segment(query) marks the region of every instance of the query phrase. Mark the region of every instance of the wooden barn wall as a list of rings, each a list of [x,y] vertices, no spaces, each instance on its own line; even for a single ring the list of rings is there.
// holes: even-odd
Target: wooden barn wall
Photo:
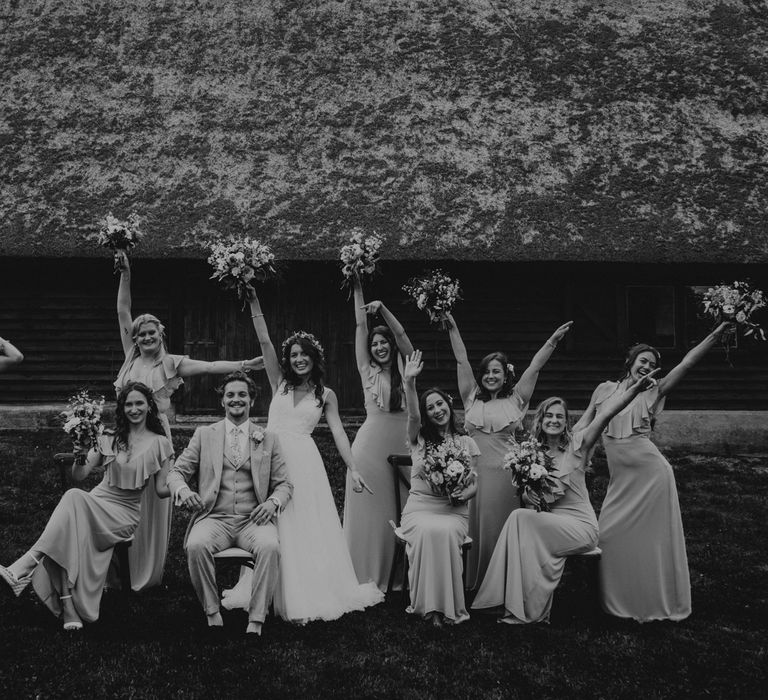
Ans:
[[[474,365],[489,351],[503,349],[520,372],[556,326],[571,318],[575,327],[541,374],[532,403],[554,393],[563,396],[577,409],[583,408],[597,382],[618,376],[625,347],[637,340],[626,316],[626,287],[631,286],[674,288],[676,346],[662,350],[664,367],[671,367],[706,330],[706,323],[696,318],[686,299],[686,287],[748,277],[764,289],[768,287],[765,267],[686,265],[626,265],[538,263],[445,263],[441,266],[460,277],[465,295],[455,313]],[[40,260],[0,259],[0,335],[11,339],[26,355],[18,369],[0,376],[0,404],[61,402],[83,385],[112,398],[111,384],[123,360],[114,308],[117,283],[106,260]],[[133,313],[153,312],[166,323],[170,351],[200,359],[240,359],[260,354],[249,314],[233,296],[208,279],[208,268],[202,261],[138,260],[133,267]],[[354,322],[352,306],[334,263],[295,263],[284,266],[280,280],[265,285],[260,292],[275,346],[292,330],[302,328],[313,332],[323,341],[328,357],[327,377],[345,413],[363,413],[363,399],[354,361]],[[715,351],[690,373],[668,401],[668,409],[767,409],[768,344],[741,341],[728,362],[722,350]],[[366,289],[366,299],[382,298],[403,322],[415,345],[424,351],[426,366],[419,386],[439,385],[456,394],[455,366],[445,331],[429,325],[425,316],[405,301],[400,286],[412,275],[424,269],[423,263],[390,263]],[[217,411],[216,377],[190,379],[174,398],[178,412],[188,413]],[[259,375],[262,393],[255,410],[262,416],[267,411],[269,388],[264,375]]]

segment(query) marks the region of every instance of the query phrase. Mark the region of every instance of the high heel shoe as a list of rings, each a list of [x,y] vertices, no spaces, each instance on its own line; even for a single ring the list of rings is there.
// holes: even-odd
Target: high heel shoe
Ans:
[[[82,621],[78,620],[71,621],[67,621],[63,623],[63,629],[66,631],[75,631],[82,630],[83,626]],[[73,595],[69,594],[71,595],[60,596],[60,600],[71,599]]]
[[[21,578],[17,578],[9,569],[3,566],[0,566],[0,578],[7,583],[13,593],[16,597],[20,596],[23,590],[28,586],[32,579],[31,574]]]

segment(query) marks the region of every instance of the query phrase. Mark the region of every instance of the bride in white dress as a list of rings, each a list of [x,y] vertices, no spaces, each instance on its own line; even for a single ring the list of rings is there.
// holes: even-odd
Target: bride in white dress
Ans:
[[[333,620],[350,611],[362,610],[383,600],[383,595],[374,582],[359,585],[345,540],[322,459],[311,434],[324,413],[338,450],[349,471],[357,495],[369,489],[355,468],[349,442],[339,416],[337,399],[333,391],[323,385],[324,359],[322,347],[313,335],[300,331],[286,338],[279,359],[270,338],[258,298],[253,292],[250,301],[254,324],[261,346],[272,392],[267,429],[278,434],[289,477],[294,487],[293,496],[277,519],[280,557],[280,580],[274,600],[275,613],[289,621],[303,623],[313,620]],[[223,605],[228,608],[247,607],[250,591],[250,573],[245,573],[233,590],[224,592]]]

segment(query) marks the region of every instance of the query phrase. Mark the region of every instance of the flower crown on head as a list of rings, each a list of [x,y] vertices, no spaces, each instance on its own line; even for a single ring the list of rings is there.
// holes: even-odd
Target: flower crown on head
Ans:
[[[300,340],[304,340],[313,346],[318,353],[320,357],[324,357],[324,349],[320,343],[313,334],[300,330],[301,331],[296,331],[289,335],[283,342],[281,348],[281,355],[285,355],[286,348]]]

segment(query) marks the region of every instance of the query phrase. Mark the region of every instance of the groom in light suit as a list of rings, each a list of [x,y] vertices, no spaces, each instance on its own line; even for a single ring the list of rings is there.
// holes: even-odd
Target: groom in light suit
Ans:
[[[277,436],[254,425],[248,419],[257,391],[255,383],[243,372],[233,372],[225,377],[219,390],[226,419],[212,425],[198,428],[168,475],[167,483],[175,502],[197,512],[189,524],[184,543],[192,584],[206,613],[209,627],[221,627],[223,623],[219,610],[219,596],[215,578],[214,554],[232,546],[242,547],[255,555],[253,581],[248,613],[248,632],[259,634],[278,581],[278,538],[275,517],[291,498],[293,487],[288,480]],[[192,490],[187,483],[196,476],[200,493]]]

